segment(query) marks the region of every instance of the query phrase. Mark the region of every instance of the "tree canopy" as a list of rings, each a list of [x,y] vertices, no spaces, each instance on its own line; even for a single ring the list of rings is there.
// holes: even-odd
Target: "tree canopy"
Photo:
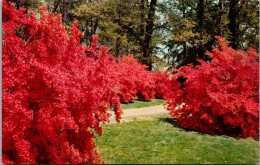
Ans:
[[[69,28],[76,18],[79,22],[79,28],[85,34],[81,39],[82,43],[90,45],[94,34],[98,34],[101,40],[100,45],[107,45],[110,49],[109,51],[117,57],[128,54],[132,54],[141,62],[149,66],[150,71],[152,69],[153,57],[154,55],[171,64],[174,69],[192,62],[195,65],[199,64],[196,59],[211,60],[206,55],[205,50],[211,50],[211,46],[216,44],[215,36],[220,36],[232,42],[229,44],[235,49],[239,49],[246,50],[250,47],[259,45],[259,1],[257,0],[159,0],[63,0],[42,0],[38,1],[32,0],[27,1],[9,0],[13,2],[14,6],[18,8],[22,7],[31,8],[35,11],[41,6],[45,6],[55,14],[61,13],[63,16],[63,24]]]

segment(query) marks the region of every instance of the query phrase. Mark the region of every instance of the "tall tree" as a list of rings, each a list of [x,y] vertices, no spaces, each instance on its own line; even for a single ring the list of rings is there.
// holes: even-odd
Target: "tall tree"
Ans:
[[[230,35],[229,40],[231,41],[230,45],[235,49],[243,49],[245,50],[249,48],[252,44],[256,46],[259,44],[259,13],[259,1],[257,0],[230,0],[228,5],[229,7],[228,17],[229,21],[228,27],[231,34]]]
[[[219,0],[219,5],[218,3],[219,7],[219,11],[218,15],[219,13],[218,25],[219,29],[217,33],[218,35],[222,37],[223,35],[223,26],[222,28],[223,20],[223,15],[225,12],[223,10],[223,6],[224,8],[223,3],[224,5],[223,0]]]
[[[230,22],[229,22],[228,26],[231,33],[231,37],[230,41],[231,41],[230,45],[235,49],[237,49],[237,45],[238,46],[236,42],[237,30],[239,26],[236,22],[236,20],[238,16],[239,12],[238,8],[238,4],[239,0],[230,0],[229,5],[229,12],[228,17]]]
[[[145,35],[143,47],[143,52],[144,64],[147,64],[149,66],[149,70],[153,69],[152,68],[151,53],[152,53],[151,42],[152,35],[153,31],[155,15],[155,11],[157,0],[151,0],[150,5],[149,14],[148,12],[148,17],[145,30]]]
[[[116,56],[120,56],[124,54],[132,54],[142,62],[148,65],[150,70],[152,67],[153,56],[158,54],[165,57],[175,68],[189,63],[200,64],[195,60],[198,58],[210,60],[205,54],[205,50],[211,50],[211,46],[216,43],[214,36],[219,35],[228,40],[231,41],[231,45],[235,48],[246,50],[253,45],[259,45],[259,0],[159,0],[64,0],[8,0],[14,2],[15,7],[26,7],[31,8],[35,11],[37,16],[39,4],[44,5],[55,14],[63,13],[63,21],[68,29],[75,19],[79,19],[79,28],[84,33],[84,37],[80,40],[89,46],[92,40],[92,36],[97,33],[100,38],[100,44],[108,45],[110,52]]]
[[[197,5],[197,12],[198,26],[198,30],[200,34],[200,37],[203,38],[204,24],[204,13],[205,15],[204,7],[205,3],[204,5],[204,0],[198,0]],[[198,58],[200,58],[204,60],[205,60],[205,50],[203,40],[202,38],[202,42],[199,43],[198,54]]]
[[[69,10],[69,6],[70,0],[63,0],[63,14],[62,12],[63,16],[63,22],[66,24],[68,24],[68,20],[69,22],[68,18]]]
[[[253,0],[230,0],[232,1],[224,0],[188,0],[170,1],[163,6],[169,7],[166,11],[167,15],[165,16],[167,19],[168,25],[171,29],[169,31],[171,38],[165,40],[165,44],[168,51],[166,53],[166,59],[170,59],[174,67],[178,67],[190,63],[199,64],[196,60],[198,57],[209,61],[211,59],[207,56],[205,56],[205,50],[211,50],[212,45],[216,45],[216,40],[213,36],[219,35],[231,41],[231,45],[235,48],[246,50],[251,44],[258,45],[259,41],[258,40],[259,33],[257,29],[259,29],[259,1]]]
[[[55,0],[54,2],[54,6],[52,12],[55,13],[59,5],[61,0]]]
[[[145,28],[145,0],[141,0],[140,3],[140,8],[141,12],[140,17],[141,22],[140,29],[140,36],[144,36]]]
[[[156,17],[155,15],[157,3],[157,0],[152,0],[149,2],[145,0],[132,0],[134,1],[126,0],[105,0],[103,1],[97,1],[83,5],[77,8],[73,13],[82,20],[90,20],[90,25],[85,23],[82,28],[88,31],[88,35],[93,33],[93,17],[95,17],[95,20],[99,20],[97,25],[94,30],[98,31],[99,35],[102,39],[103,42],[107,41],[106,45],[109,45],[116,56],[118,56],[122,53],[134,53],[144,64],[148,65],[150,70],[152,69],[152,62],[151,57],[153,52],[153,48],[152,42],[153,34],[155,27],[155,21]],[[130,52],[129,49],[133,49]]]

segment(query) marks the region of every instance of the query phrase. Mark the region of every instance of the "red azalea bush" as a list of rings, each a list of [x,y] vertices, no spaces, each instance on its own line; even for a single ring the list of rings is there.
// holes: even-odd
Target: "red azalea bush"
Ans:
[[[155,98],[160,99],[165,99],[167,98],[166,94],[167,94],[169,89],[171,85],[170,77],[170,73],[166,71],[162,72],[158,71],[153,73],[154,77],[155,85],[154,90],[155,94]]]
[[[258,137],[259,133],[259,55],[256,50],[250,49],[246,52],[240,50],[238,51],[228,47],[228,43],[221,38],[217,37],[220,43],[220,49],[213,47],[214,53],[207,52],[212,59],[210,63],[200,60],[201,65],[194,67],[190,65],[181,68],[173,75],[172,84],[172,92],[170,92],[167,103],[168,103],[167,109],[170,111],[170,115],[176,118],[179,125],[184,128],[190,129],[212,134],[229,134],[244,137]],[[182,76],[186,79],[183,90],[177,85],[176,78]]]
[[[120,97],[121,102],[126,103],[130,102],[129,101],[137,98],[141,100],[150,101],[153,97],[154,99],[154,79],[152,73],[146,70],[147,66],[140,63],[131,55],[127,56],[123,56],[118,58],[118,65],[116,66],[118,75],[119,87],[119,92],[118,94]]]
[[[3,23],[3,34],[2,43],[3,47],[2,60],[3,67],[2,84],[2,98],[3,102],[2,113],[2,149],[3,163],[14,163],[23,164],[27,163],[38,164],[66,164],[101,163],[100,157],[95,149],[94,132],[95,131],[102,135],[102,129],[99,124],[109,121],[110,114],[107,111],[109,107],[113,105],[118,121],[122,112],[120,108],[120,101],[117,95],[118,91],[114,84],[117,84],[116,79],[113,74],[116,61],[108,54],[108,50],[105,46],[97,50],[97,37],[93,41],[92,47],[80,46],[80,38],[82,34],[77,28],[77,22],[71,28],[71,35],[68,35],[66,30],[62,25],[62,20],[61,15],[55,16],[51,13],[49,16],[45,15],[46,9],[41,7],[41,19],[37,21],[32,11],[30,15],[24,14],[25,9],[17,10],[4,1],[2,5]]]

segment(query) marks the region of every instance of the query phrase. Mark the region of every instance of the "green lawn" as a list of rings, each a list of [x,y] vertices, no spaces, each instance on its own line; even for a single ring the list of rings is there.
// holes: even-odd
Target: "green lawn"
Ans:
[[[200,164],[255,164],[259,162],[259,142],[251,138],[244,139],[242,138],[238,139],[225,136],[214,136],[206,134],[203,134],[191,131],[186,131],[173,125],[166,121],[167,115],[164,115],[159,117],[148,117],[118,124],[109,124],[103,126],[103,135],[96,140],[97,148],[105,163],[114,164],[189,164],[193,163]]]
[[[133,100],[133,102],[132,103],[122,104],[121,103],[121,107],[124,111],[125,109],[138,108],[147,107],[152,106],[161,105],[165,103],[165,100],[161,99],[153,99],[150,101],[145,101]]]

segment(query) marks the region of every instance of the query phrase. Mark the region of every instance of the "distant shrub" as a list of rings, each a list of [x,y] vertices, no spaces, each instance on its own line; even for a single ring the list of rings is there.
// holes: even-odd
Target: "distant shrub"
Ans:
[[[158,71],[153,73],[154,75],[155,87],[154,91],[155,89],[155,98],[160,99],[165,99],[171,84],[170,83],[170,73],[166,71],[164,72],[163,72]]]
[[[131,55],[127,56],[123,56],[118,58],[117,72],[118,76],[119,86],[119,90],[120,92],[118,94],[120,97],[121,102],[126,103],[127,103],[131,100],[137,98],[141,100],[150,101],[153,97],[154,99],[154,81],[153,74],[150,72],[146,70],[147,66],[143,65],[139,62]]]

